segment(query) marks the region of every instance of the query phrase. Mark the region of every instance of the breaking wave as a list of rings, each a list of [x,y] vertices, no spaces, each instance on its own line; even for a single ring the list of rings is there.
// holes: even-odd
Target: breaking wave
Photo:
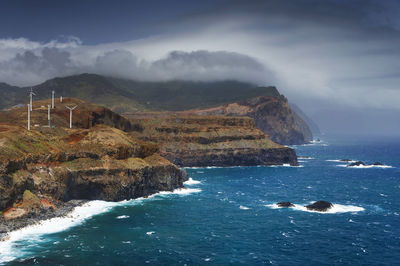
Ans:
[[[362,207],[350,205],[333,204],[333,207],[332,207],[325,212],[324,212],[309,210],[303,205],[298,204],[294,204],[294,207],[288,207],[291,209],[299,211],[310,212],[314,213],[331,214],[341,213],[352,212],[358,212],[366,210]],[[270,204],[266,205],[263,206],[268,207],[274,209],[287,208],[285,207],[280,207],[276,204]]]

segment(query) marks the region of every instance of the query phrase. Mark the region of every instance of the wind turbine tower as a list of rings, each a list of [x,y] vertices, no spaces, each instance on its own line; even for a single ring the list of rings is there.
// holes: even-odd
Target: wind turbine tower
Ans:
[[[70,107],[66,106],[66,108],[70,110],[70,128],[72,128],[72,110],[74,110],[77,106],[77,105],[73,107]]]
[[[30,104],[27,104],[28,108],[28,130],[30,130],[30,113],[31,109]]]
[[[51,107],[53,110],[55,106],[54,101],[55,92],[53,89],[52,94],[52,98]]]
[[[50,128],[50,107],[52,106],[48,105],[48,125]]]
[[[30,111],[32,111],[32,107],[33,95],[36,95],[33,91],[32,87],[29,92],[30,98]]]

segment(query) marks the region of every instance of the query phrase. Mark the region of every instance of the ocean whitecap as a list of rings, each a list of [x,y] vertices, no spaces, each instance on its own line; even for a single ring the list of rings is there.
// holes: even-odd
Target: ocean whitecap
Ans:
[[[304,205],[308,205],[306,204],[294,204],[294,206],[289,208],[294,210],[308,212],[314,213],[329,214],[343,213],[352,212],[358,212],[366,210],[362,207],[350,205],[335,204],[329,209],[325,212],[321,212],[312,210],[308,210]],[[273,209],[277,209],[282,208],[284,207],[280,207],[276,204],[268,204],[263,206]]]
[[[194,185],[201,184],[201,182],[197,180],[192,180],[194,179],[190,178],[188,180],[184,182],[184,185],[188,185],[189,186]]]

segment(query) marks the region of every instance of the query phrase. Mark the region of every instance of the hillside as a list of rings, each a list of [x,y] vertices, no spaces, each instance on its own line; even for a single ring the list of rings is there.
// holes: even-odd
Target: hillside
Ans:
[[[49,103],[49,100],[35,102],[32,114],[32,128],[29,132],[26,127],[27,106],[0,112],[0,215],[0,238],[2,233],[2,220],[19,219],[19,217],[36,217],[46,213],[46,219],[55,214],[54,210],[70,200],[95,199],[116,201],[146,196],[161,191],[172,190],[183,186],[183,182],[187,179],[186,174],[160,155],[156,144],[144,142],[121,130],[131,131],[135,130],[130,121],[106,108],[74,99],[65,99],[63,104],[57,103],[56,108],[52,110],[52,127],[47,127],[47,108],[42,107]],[[74,122],[72,130],[68,127],[69,111],[63,107],[67,105],[79,105],[74,112]],[[18,220],[23,224],[25,220]]]
[[[258,87],[250,83],[234,81],[203,82],[185,81],[144,82],[120,79],[91,74],[82,74],[73,76],[52,79],[34,87],[34,91],[38,94],[33,99],[42,99],[49,98],[52,90],[56,90],[56,96],[75,97],[98,104],[103,105],[120,114],[132,114],[153,111],[172,111],[177,112],[195,109],[200,110],[212,108],[218,108],[217,113],[209,113],[210,115],[217,114],[247,116],[254,118],[257,127],[270,136],[272,140],[281,144],[302,144],[312,140],[312,134],[306,122],[290,108],[285,97],[279,93],[275,87]],[[4,83],[0,85],[0,90],[4,97],[0,98],[0,108],[8,108],[14,105],[28,102],[28,88],[12,87]],[[220,110],[231,104],[238,104],[242,106],[248,106],[252,111],[245,114]],[[256,111],[260,106],[252,106],[252,102],[256,101],[257,97],[262,97],[270,99],[269,104],[263,104],[262,112]]]
[[[253,84],[235,81],[204,82],[182,81],[150,82],[144,82],[107,77],[95,74],[82,74],[78,75],[51,79],[41,84],[32,87],[37,94],[34,99],[48,99],[51,95],[51,90],[55,90],[57,97],[61,95],[65,97],[78,98],[82,99],[86,101],[106,106],[114,111],[121,113],[129,111],[146,110],[181,110],[190,109],[194,107],[208,107],[220,104],[227,103],[260,95],[274,95],[279,94],[274,87],[258,87]],[[0,98],[0,109],[8,108],[14,105],[28,102],[28,91],[29,87],[21,88],[2,83],[0,86],[0,91],[5,97]]]

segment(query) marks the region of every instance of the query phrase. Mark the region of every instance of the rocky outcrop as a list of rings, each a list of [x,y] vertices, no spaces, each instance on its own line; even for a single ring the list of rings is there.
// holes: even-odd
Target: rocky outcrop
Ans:
[[[285,208],[294,207],[295,205],[290,202],[278,202],[277,205],[278,207]]]
[[[349,167],[359,166],[363,166],[367,165],[363,162],[361,161],[358,161],[351,163],[348,165],[346,166]]]
[[[143,132],[131,132],[135,137],[145,141],[159,142],[161,155],[177,165],[187,167],[220,166],[240,166],[263,165],[280,165],[285,164],[298,165],[295,151],[290,148],[282,146],[273,142],[262,132],[256,128],[253,120],[249,118],[245,117],[205,116],[190,116],[173,114],[175,115],[153,117],[142,119],[134,119],[135,123],[141,124],[143,128]]]
[[[296,114],[290,107],[286,98],[278,93],[278,95],[272,96],[261,96],[238,102],[207,109],[192,110],[184,113],[195,115],[214,115],[237,116],[247,116],[254,119],[256,127],[268,135],[271,139],[273,141],[280,144],[289,145],[302,144],[307,143],[312,140],[312,133],[308,126],[299,115]]]
[[[313,203],[306,206],[305,207],[309,210],[322,212],[326,212],[328,210],[333,207],[333,204],[327,201],[317,201]]]
[[[63,128],[53,129],[49,128],[27,131],[16,126],[9,126],[3,125],[3,129],[0,133],[2,142],[0,146],[0,210],[25,201],[22,197],[28,190],[41,199],[45,199],[50,202],[65,201],[76,199],[95,199],[116,201],[150,195],[158,191],[171,190],[182,186],[187,177],[184,171],[160,156],[156,145],[138,140],[121,130],[104,125],[98,125],[88,129],[67,129]],[[25,208],[16,208],[14,216],[19,216]]]

